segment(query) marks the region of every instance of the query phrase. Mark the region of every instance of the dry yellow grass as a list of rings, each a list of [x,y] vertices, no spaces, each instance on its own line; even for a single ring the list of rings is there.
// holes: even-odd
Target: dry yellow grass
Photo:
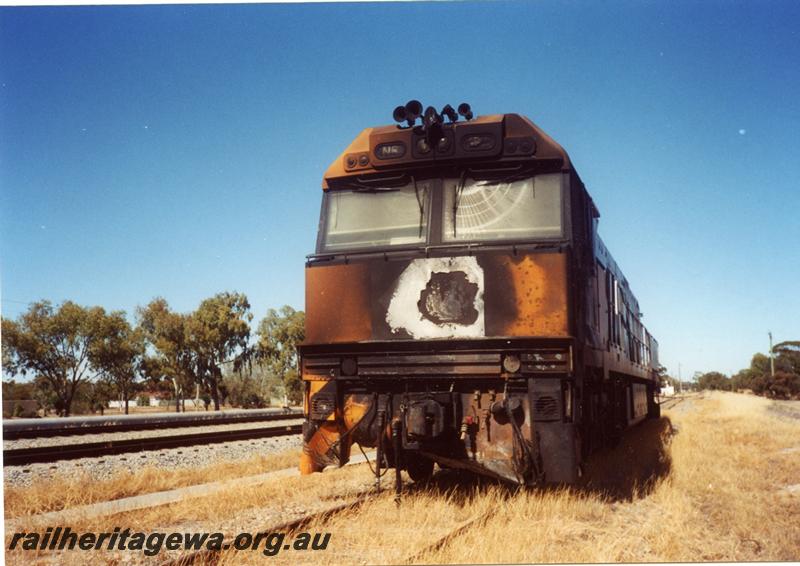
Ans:
[[[69,525],[73,532],[111,532],[115,527],[148,533],[157,532],[221,532],[231,535],[240,532],[257,532],[267,526],[304,516],[308,512],[322,509],[351,498],[366,491],[373,483],[365,464],[330,470],[320,475],[288,478],[255,486],[236,488],[215,495],[190,499],[178,503],[123,513],[111,516],[70,520]],[[122,562],[160,563],[165,557],[147,557],[138,552],[85,551],[75,550],[57,553],[16,549],[6,553],[6,563],[11,564],[29,564],[52,563],[70,565],[82,565],[88,562],[115,564]],[[41,522],[33,517],[26,517],[16,523],[14,530],[18,532],[43,532],[52,522]],[[6,533],[6,548],[12,533]]]
[[[181,469],[168,469],[147,467],[136,473],[121,472],[106,480],[97,481],[86,473],[68,478],[57,476],[51,479],[37,481],[28,487],[4,486],[4,515],[7,519],[69,508],[101,501],[106,501],[208,482],[252,475],[295,466],[300,456],[300,449],[294,449],[274,454],[262,455],[236,462],[222,462],[201,468]]]
[[[582,489],[514,490],[490,483],[453,479],[453,475],[441,474],[431,488],[412,488],[397,509],[389,492],[355,509],[309,525],[303,530],[333,533],[327,551],[286,551],[268,559],[280,564],[469,563],[799,560],[800,552],[800,492],[786,488],[800,481],[800,421],[776,417],[764,410],[770,402],[753,396],[717,394],[677,405],[667,416],[680,431],[670,438],[668,419],[650,422],[632,432],[619,447],[588,466],[593,476]],[[284,480],[173,505],[73,523],[73,529],[104,530],[118,526],[147,530],[258,532],[280,521],[269,510],[299,513],[363,490],[371,482],[367,466],[359,465],[314,476]],[[415,556],[418,551],[473,517],[488,517],[442,546]],[[230,551],[222,555],[222,564],[261,563],[266,559],[260,552]],[[10,563],[30,563],[48,556],[14,551],[6,556]],[[58,562],[79,564],[90,555],[77,552],[59,556]],[[91,555],[93,561],[115,562],[121,557],[97,551]],[[134,561],[145,559],[133,551],[126,556]]]
[[[594,488],[510,491],[498,486],[457,487],[448,495],[436,490],[417,491],[405,498],[398,510],[388,496],[362,508],[309,526],[307,530],[333,533],[328,550],[307,553],[288,551],[269,560],[280,563],[408,563],[418,550],[466,520],[491,511],[492,517],[441,547],[416,557],[414,563],[626,562],[800,560],[800,494],[784,489],[800,481],[800,452],[790,450],[800,448],[800,422],[778,419],[764,411],[769,402],[760,398],[728,394],[717,394],[676,407],[667,416],[680,430],[671,440],[663,434],[668,420],[649,423],[632,434],[618,448],[589,467],[611,473],[611,481],[593,481]],[[259,552],[228,552],[223,563],[257,562],[264,559]],[[655,480],[647,482],[647,470],[653,473]]]

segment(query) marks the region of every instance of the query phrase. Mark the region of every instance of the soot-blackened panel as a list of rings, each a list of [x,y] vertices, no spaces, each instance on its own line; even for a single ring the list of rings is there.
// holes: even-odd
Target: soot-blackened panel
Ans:
[[[451,323],[466,325],[472,325],[477,319],[479,314],[475,306],[475,300],[478,290],[478,285],[469,281],[464,271],[453,271],[449,272],[433,272],[426,286],[421,292],[418,307],[424,317],[437,324]]]
[[[386,322],[392,334],[396,337],[406,335],[417,338],[484,337],[484,274],[475,257],[451,257],[416,259],[410,262],[397,279],[393,288],[386,313]]]

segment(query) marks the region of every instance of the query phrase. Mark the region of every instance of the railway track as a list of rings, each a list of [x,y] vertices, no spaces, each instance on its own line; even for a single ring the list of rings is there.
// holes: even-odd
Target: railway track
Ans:
[[[275,525],[260,530],[267,532],[277,532],[290,534],[317,520],[325,520],[339,513],[357,508],[375,496],[374,490],[370,489],[342,503]],[[184,554],[160,563],[159,566],[190,566],[200,562],[205,565],[218,564],[223,551],[203,549]],[[229,539],[226,543],[230,543]]]
[[[413,563],[418,562],[427,555],[440,549],[448,545],[455,539],[473,527],[483,525],[496,513],[496,509],[490,509],[456,525],[447,533],[405,559],[403,563]]]
[[[659,404],[662,410],[665,409],[670,409],[674,407],[683,401],[695,395],[687,393],[687,394],[677,395],[666,398],[662,398]]]
[[[303,428],[299,418],[296,423],[278,426],[184,434],[93,442],[25,448],[3,449],[3,466],[18,466],[39,463],[46,463],[90,457],[94,458],[126,453],[131,453],[235,441],[300,434]],[[282,414],[282,420],[296,420],[286,416]],[[105,428],[102,432],[113,432]]]
[[[240,411],[201,413],[185,413],[150,415],[135,415],[107,417],[79,417],[11,420],[3,422],[3,440],[12,440],[70,436],[123,432],[139,431],[212,425],[220,425],[285,420],[301,416],[303,412],[296,410],[248,410]]]
[[[260,532],[278,532],[289,535],[316,521],[326,520],[340,513],[356,509],[371,501],[381,497],[394,497],[391,490],[376,491],[373,486],[346,501],[324,509],[309,513],[294,519],[259,529]],[[455,525],[445,533],[420,549],[415,551],[404,559],[400,563],[413,563],[418,562],[429,554],[445,547],[473,528],[485,525],[496,513],[498,509],[490,509],[479,513]],[[208,566],[218,564],[225,551],[202,549],[183,554],[160,563],[159,566],[190,566],[198,563]],[[226,539],[227,546],[223,545],[227,549],[231,547],[231,541]],[[406,494],[408,489],[403,489]],[[414,489],[414,483],[410,488]]]

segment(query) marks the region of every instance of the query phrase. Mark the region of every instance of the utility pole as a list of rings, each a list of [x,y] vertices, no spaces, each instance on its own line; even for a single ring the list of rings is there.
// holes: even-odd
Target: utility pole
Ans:
[[[770,363],[771,377],[774,377],[774,363],[773,348],[772,335],[771,331],[768,331],[769,341],[769,349]]]
[[[682,384],[681,369],[681,365],[679,362],[678,366],[679,380],[678,386],[679,384],[679,393],[682,393]]]

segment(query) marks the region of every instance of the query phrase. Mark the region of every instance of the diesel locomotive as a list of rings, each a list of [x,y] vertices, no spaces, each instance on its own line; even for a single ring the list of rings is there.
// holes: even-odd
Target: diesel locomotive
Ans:
[[[598,211],[564,149],[530,120],[518,114],[474,116],[468,104],[436,110],[413,101],[394,110],[395,125],[365,128],[324,173],[317,249],[306,261],[306,335],[298,354],[305,389],[302,474],[348,462],[353,444],[376,448],[375,473],[394,467],[399,486],[401,469],[417,482],[430,477],[434,466],[465,469],[522,485],[577,482],[589,454],[618,440],[626,428],[658,415],[657,342],[644,327],[638,303],[620,269],[598,235]]]

